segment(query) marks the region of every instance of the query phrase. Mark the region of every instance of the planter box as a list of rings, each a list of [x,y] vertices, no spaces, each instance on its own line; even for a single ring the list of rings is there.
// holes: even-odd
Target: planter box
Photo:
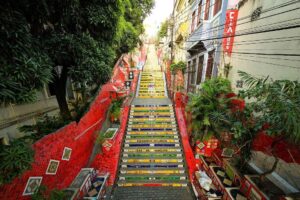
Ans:
[[[110,140],[114,139],[118,130],[118,128],[108,128],[104,134],[106,140]]]

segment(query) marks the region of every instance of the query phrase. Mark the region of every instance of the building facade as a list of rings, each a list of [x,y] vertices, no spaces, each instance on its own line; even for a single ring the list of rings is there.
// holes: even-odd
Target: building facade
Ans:
[[[238,16],[234,40],[232,47],[231,54],[223,53],[224,61],[222,58],[222,66],[230,64],[230,68],[228,72],[228,77],[231,81],[234,89],[238,90],[244,87],[244,85],[238,74],[238,71],[244,71],[255,76],[269,76],[274,79],[300,80],[300,61],[299,57],[300,47],[300,24],[299,13],[300,2],[287,0],[275,1],[271,0],[249,1],[241,0],[238,4]],[[219,74],[224,74],[222,69]]]
[[[221,40],[218,38],[221,38],[223,34],[222,24],[224,24],[228,2],[228,0],[196,0],[192,2],[190,34],[186,42],[188,55],[187,57],[188,65],[186,85],[186,92],[195,92],[200,85],[200,83],[214,76],[217,76],[220,65]]]

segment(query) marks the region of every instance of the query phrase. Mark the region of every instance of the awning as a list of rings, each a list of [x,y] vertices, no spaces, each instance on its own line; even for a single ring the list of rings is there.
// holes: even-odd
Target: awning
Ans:
[[[201,52],[203,51],[207,51],[206,50],[205,44],[201,41],[199,41],[194,44],[186,51],[189,51],[187,52],[191,54],[191,56]]]

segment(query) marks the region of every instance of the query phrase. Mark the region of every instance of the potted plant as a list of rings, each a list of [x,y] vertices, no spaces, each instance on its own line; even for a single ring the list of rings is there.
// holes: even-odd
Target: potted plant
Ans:
[[[220,133],[225,126],[224,124],[228,124],[227,115],[227,101],[229,101],[224,94],[231,92],[231,88],[230,83],[227,79],[219,78],[214,78],[206,81],[202,84],[202,88],[200,92],[195,94],[190,94],[188,105],[188,111],[190,111],[192,116],[192,128],[194,133],[199,134],[200,141],[204,139],[209,132],[212,132],[217,135]]]
[[[109,115],[111,123],[119,123],[119,120],[121,112],[121,108],[123,101],[123,99],[117,99],[119,100],[114,100],[112,103],[112,105],[110,109],[110,115]]]
[[[101,153],[104,152],[105,149],[104,148],[102,144],[104,143],[105,139],[105,134],[103,132],[99,132],[99,133],[96,139],[96,144],[98,144],[100,148],[99,148]]]

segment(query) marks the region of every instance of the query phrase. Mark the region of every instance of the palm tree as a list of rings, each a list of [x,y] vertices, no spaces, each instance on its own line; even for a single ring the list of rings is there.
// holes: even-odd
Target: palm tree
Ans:
[[[192,116],[192,125],[194,136],[197,138],[203,139],[209,133],[215,134],[219,134],[220,130],[225,128],[227,123],[229,125],[227,109],[227,103],[228,99],[224,97],[227,93],[231,92],[230,82],[226,79],[220,78],[214,78],[204,82],[201,89],[199,93],[194,94],[190,94],[190,99],[188,105],[188,109]]]

